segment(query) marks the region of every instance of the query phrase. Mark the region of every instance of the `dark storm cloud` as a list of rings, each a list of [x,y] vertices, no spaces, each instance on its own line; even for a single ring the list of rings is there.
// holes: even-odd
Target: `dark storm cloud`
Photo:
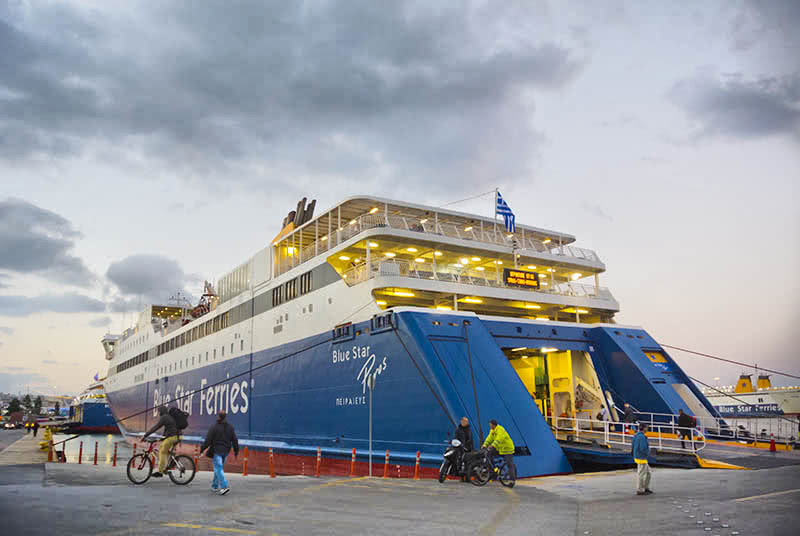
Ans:
[[[12,198],[0,201],[0,268],[21,273],[35,273],[60,282],[85,287],[89,286],[94,279],[92,274],[81,259],[71,254],[75,241],[82,236],[68,220],[55,213],[19,199]]]
[[[765,78],[753,81],[742,80],[739,76],[730,76],[725,79],[719,80],[706,77],[701,77],[680,82],[671,89],[670,96],[698,125],[698,135],[719,135],[740,138],[752,138],[780,134],[793,133],[797,136],[800,132],[800,77]]]
[[[184,295],[189,296],[185,286],[199,282],[197,277],[185,273],[178,263],[171,259],[157,255],[140,254],[127,257],[110,265],[106,273],[106,278],[118,288],[120,294],[109,301],[110,311],[115,312],[137,310],[143,305],[150,303],[167,303],[168,299],[179,291]]]
[[[254,159],[268,163],[266,172],[276,178],[298,173],[376,176],[376,169],[426,182],[433,173],[474,180],[491,170],[494,177],[524,173],[539,136],[529,121],[533,111],[527,90],[560,88],[576,74],[581,64],[567,47],[541,39],[535,11],[501,3],[486,7],[463,4],[453,7],[407,2],[319,2],[148,3],[136,11],[141,17],[60,7],[58,17],[44,9],[29,8],[0,21],[0,76],[6,97],[0,97],[0,157],[12,158],[21,153],[63,154],[78,151],[93,140],[115,140],[177,164],[205,171]]]
[[[68,293],[59,295],[44,295],[33,297],[14,295],[0,295],[0,316],[25,316],[36,313],[44,312],[67,313],[92,312],[104,312],[105,304],[101,301],[78,294]]]
[[[100,317],[89,321],[88,324],[91,327],[105,327],[109,326],[112,322],[112,318],[105,316],[107,317]]]

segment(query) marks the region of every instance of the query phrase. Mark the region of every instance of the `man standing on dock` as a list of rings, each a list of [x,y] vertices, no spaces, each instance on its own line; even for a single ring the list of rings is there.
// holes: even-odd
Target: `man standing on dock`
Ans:
[[[233,448],[235,457],[238,457],[239,448],[238,439],[235,433],[234,427],[226,421],[226,412],[222,410],[217,413],[217,421],[209,430],[206,438],[200,451],[205,452],[208,448],[207,456],[212,458],[213,464],[214,476],[212,482],[212,491],[218,492],[221,496],[227,494],[230,490],[223,471],[225,460],[232,447]]]
[[[641,422],[639,430],[634,436],[632,443],[632,454],[637,467],[637,483],[638,481],[637,495],[648,495],[653,493],[649,488],[651,474],[648,461],[649,453],[649,443],[645,433],[647,430],[647,425]]]

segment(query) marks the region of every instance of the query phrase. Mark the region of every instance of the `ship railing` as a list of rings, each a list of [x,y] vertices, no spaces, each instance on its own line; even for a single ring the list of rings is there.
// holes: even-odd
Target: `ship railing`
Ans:
[[[332,249],[365,231],[377,228],[386,228],[416,232],[433,236],[435,235],[508,247],[522,254],[529,250],[534,253],[601,263],[595,251],[570,245],[561,245],[527,236],[523,236],[523,232],[507,233],[501,225],[496,226],[485,224],[482,229],[479,224],[467,225],[441,221],[437,222],[432,218],[418,218],[406,216],[375,214],[364,214],[348,222],[342,222],[340,229],[319,230],[320,238],[311,244],[293,244],[293,255],[281,259],[278,265],[278,273],[281,274],[319,255]]]
[[[786,444],[795,443],[800,431],[800,422],[795,421],[781,416],[770,417],[762,419],[754,417],[727,417],[719,418],[710,416],[693,416],[697,424],[696,429],[700,430],[703,435],[714,438],[751,442],[756,441],[769,441],[773,438],[776,442]],[[678,429],[678,415],[665,413],[637,412],[637,418],[639,422],[646,422],[652,426],[656,425]]]
[[[346,271],[343,276],[349,287],[379,276],[390,276],[411,277],[417,279],[431,280],[466,284],[486,287],[511,289],[573,297],[583,297],[610,301],[614,301],[613,294],[605,287],[600,287],[572,282],[566,282],[551,284],[543,281],[543,286],[536,290],[522,289],[505,284],[499,276],[499,271],[494,274],[490,272],[478,270],[474,267],[457,268],[450,265],[434,267],[431,263],[419,263],[402,260],[390,259],[373,260],[369,264],[364,262]]]
[[[639,429],[639,423],[628,423],[582,418],[558,417],[548,417],[548,421],[556,438],[562,440],[579,442],[596,443],[616,448],[631,449],[634,435]],[[706,447],[705,436],[695,429],[687,429],[688,437],[682,440],[678,428],[657,423],[648,427],[646,433],[650,447],[659,450],[687,454],[694,454]]]

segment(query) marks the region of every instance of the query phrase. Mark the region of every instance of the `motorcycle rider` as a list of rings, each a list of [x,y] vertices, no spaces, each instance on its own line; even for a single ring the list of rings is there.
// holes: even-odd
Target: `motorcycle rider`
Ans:
[[[467,457],[467,453],[471,452],[474,448],[473,435],[469,424],[469,420],[465,416],[461,418],[459,426],[456,427],[454,434],[454,439],[460,440],[463,450],[459,460],[457,460],[457,467],[462,475],[462,481],[467,481],[468,469],[465,463]]]
[[[493,418],[490,422],[491,430],[483,444],[483,448],[488,448],[490,457],[493,457],[498,454],[503,456],[505,462],[509,469],[509,473],[512,479],[516,481],[516,468],[513,459],[513,455],[515,448],[513,441],[505,429]]]

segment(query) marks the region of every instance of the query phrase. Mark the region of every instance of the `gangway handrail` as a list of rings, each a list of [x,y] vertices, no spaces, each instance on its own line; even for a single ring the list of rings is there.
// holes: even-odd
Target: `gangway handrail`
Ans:
[[[592,419],[583,419],[567,417],[548,417],[552,429],[558,439],[558,433],[571,433],[576,441],[580,441],[583,433],[583,439],[610,446],[631,447],[633,438],[627,431],[639,431],[639,423],[630,423]],[[679,434],[675,437],[665,437],[665,433],[672,435],[678,427],[655,424],[647,430],[658,435],[648,437],[650,447],[658,450],[688,454],[695,454],[705,448],[706,444],[705,436],[701,434],[695,428],[688,428],[689,438],[682,440]],[[595,429],[602,424],[602,430]],[[668,428],[673,432],[666,432]],[[686,443],[689,447],[683,447]]]
[[[722,437],[737,440],[755,441],[760,439],[767,441],[771,439],[781,443],[795,443],[794,431],[790,427],[789,434],[783,435],[783,426],[777,426],[777,430],[773,430],[774,420],[769,418],[768,427],[760,431],[754,431],[750,428],[754,424],[751,417],[744,421],[748,426],[741,425],[736,417],[720,418],[712,416],[697,416],[689,415],[697,421],[697,427],[704,435]],[[653,412],[637,412],[639,422],[646,422],[650,425],[667,424],[678,430],[677,421],[679,416],[674,414]],[[790,421],[786,426],[795,425]]]

